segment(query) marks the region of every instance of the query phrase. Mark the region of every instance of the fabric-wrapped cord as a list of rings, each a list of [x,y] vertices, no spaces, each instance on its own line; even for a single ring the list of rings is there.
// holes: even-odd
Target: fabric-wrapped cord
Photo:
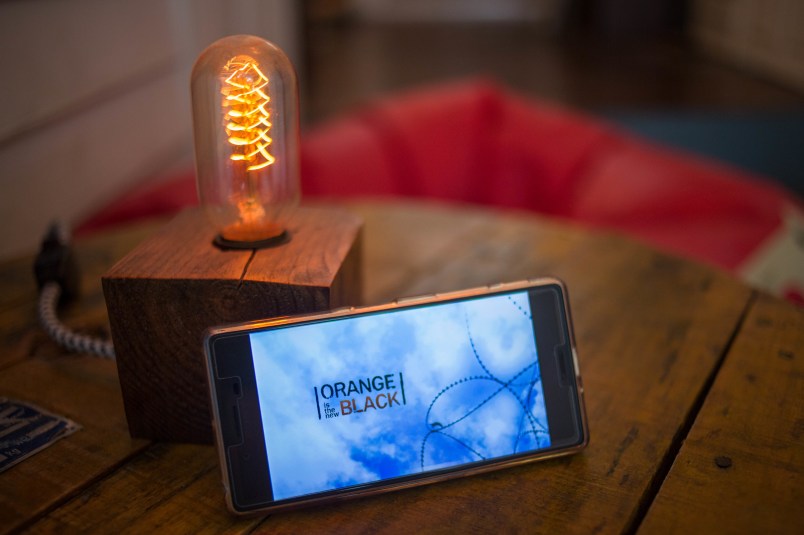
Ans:
[[[50,337],[63,347],[71,351],[82,353],[87,353],[111,359],[115,358],[114,346],[111,341],[77,333],[65,326],[57,317],[56,310],[61,292],[61,286],[55,282],[47,282],[41,290],[38,306],[38,315],[41,324]]]

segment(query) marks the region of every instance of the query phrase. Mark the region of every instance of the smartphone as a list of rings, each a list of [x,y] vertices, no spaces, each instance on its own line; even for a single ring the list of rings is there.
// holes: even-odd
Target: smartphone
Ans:
[[[557,279],[538,279],[443,294],[401,299],[385,305],[343,309],[294,317],[284,317],[210,330],[205,340],[215,430],[228,506],[234,513],[264,513],[379,493],[478,473],[579,451],[588,441],[583,395],[565,287]]]

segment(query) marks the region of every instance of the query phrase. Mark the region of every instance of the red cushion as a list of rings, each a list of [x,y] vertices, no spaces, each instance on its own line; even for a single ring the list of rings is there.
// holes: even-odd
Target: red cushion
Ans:
[[[603,153],[579,180],[582,184],[570,214],[572,218],[592,225],[623,230],[659,247],[731,269],[737,267],[743,259],[782,223],[782,213],[788,194],[766,181],[755,180],[739,171],[630,139],[613,150]]]
[[[83,235],[112,226],[145,218],[174,213],[187,206],[198,205],[198,199],[196,191],[194,172],[191,168],[166,180],[161,180],[156,183],[148,182],[144,185],[140,185],[117,198],[79,223],[75,230],[75,235]]]
[[[592,119],[533,100],[513,96],[486,82],[472,82],[419,91],[379,101],[361,110],[321,125],[304,136],[301,153],[303,195],[342,197],[388,195],[420,196],[525,209],[570,218],[595,226],[618,229],[662,248],[733,269],[767,236],[780,225],[782,208],[787,203],[799,203],[792,195],[769,182],[734,169],[648,144]],[[168,213],[197,202],[191,169],[168,181],[144,187],[126,194],[83,222],[78,229],[84,232],[139,217]]]

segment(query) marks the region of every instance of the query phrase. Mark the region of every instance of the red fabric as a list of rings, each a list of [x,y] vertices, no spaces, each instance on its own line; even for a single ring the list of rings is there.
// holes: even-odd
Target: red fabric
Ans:
[[[603,154],[582,177],[583,184],[568,216],[585,223],[625,231],[661,248],[731,269],[735,268],[768,236],[782,224],[782,214],[786,199],[785,192],[764,181],[753,180],[735,170],[688,157],[630,139],[613,151]]]
[[[783,204],[796,202],[792,195],[756,177],[645,143],[589,118],[534,101],[507,94],[491,84],[476,82],[436,88],[388,99],[320,126],[303,138],[301,157],[303,195],[339,197],[386,195],[420,196],[530,210],[624,231],[664,249],[733,269],[780,223]],[[137,217],[167,213],[196,202],[192,170],[165,183],[147,187],[120,198],[79,226],[84,232]]]
[[[420,196],[534,210],[546,213],[564,215],[569,212],[575,178],[597,148],[616,136],[610,130],[581,117],[505,94],[491,84],[476,83],[444,87],[382,101],[355,114],[346,116],[310,133],[303,144],[302,167],[304,194],[317,196],[388,195]]]
[[[198,205],[194,173],[191,169],[165,180],[154,184],[149,182],[142,186],[138,186],[114,200],[88,217],[76,226],[75,234],[81,236],[108,227],[135,220],[178,212],[184,207]]]

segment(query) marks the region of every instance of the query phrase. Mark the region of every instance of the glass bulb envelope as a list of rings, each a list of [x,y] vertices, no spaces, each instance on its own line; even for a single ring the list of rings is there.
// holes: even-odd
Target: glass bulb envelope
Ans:
[[[291,62],[278,47],[258,37],[239,35],[221,39],[212,44],[199,56],[192,71],[191,82],[197,181],[199,198],[218,233],[215,242],[222,247],[248,248],[265,246],[285,240],[287,219],[299,202],[299,132],[297,79]]]

